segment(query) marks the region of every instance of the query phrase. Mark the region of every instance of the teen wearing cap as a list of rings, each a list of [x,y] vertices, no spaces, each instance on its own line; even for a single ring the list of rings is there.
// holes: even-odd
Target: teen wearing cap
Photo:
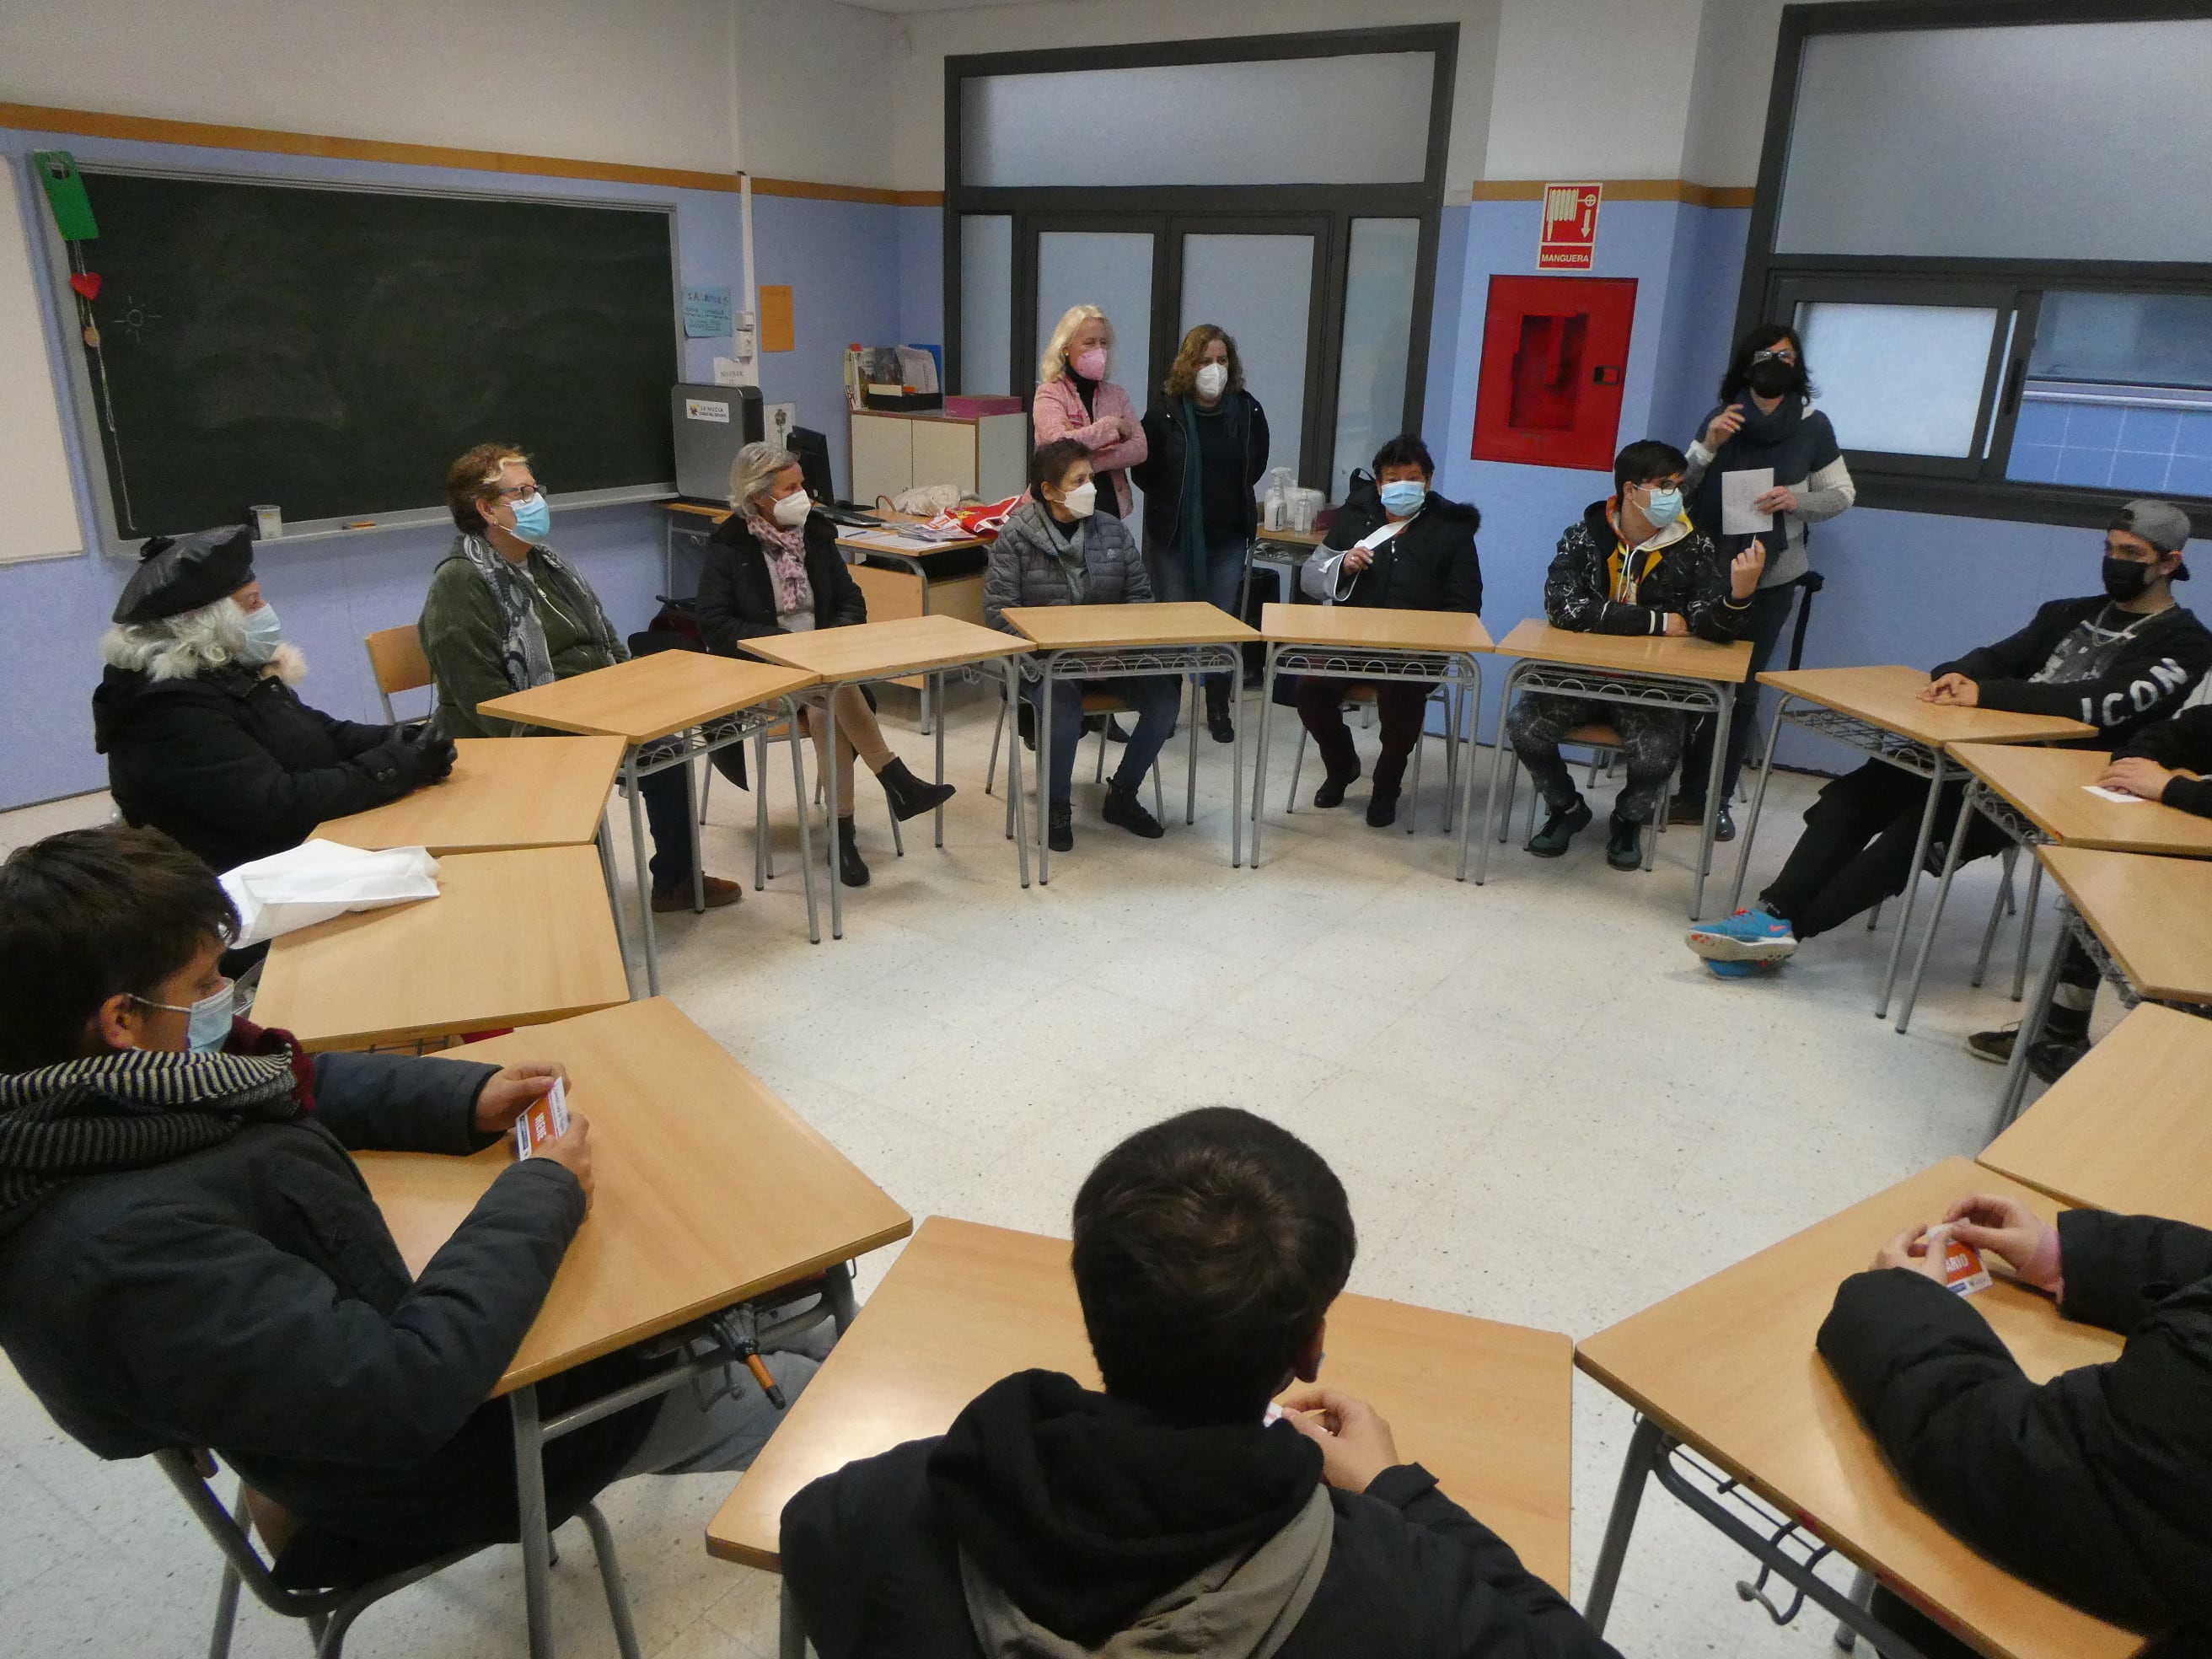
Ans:
[[[2191,532],[2187,514],[2168,502],[2140,499],[2124,507],[2102,544],[2102,593],[2046,603],[2019,633],[1937,666],[1920,696],[1930,702],[2072,718],[2100,728],[2100,736],[2076,746],[2123,745],[2141,728],[2177,709],[2212,661],[2212,633],[2172,598],[2170,584],[2188,575],[2180,554]],[[1926,803],[1928,781],[1879,760],[1827,783],[1805,816],[1806,829],[1757,907],[1690,931],[1689,947],[1724,975],[1740,976],[1787,957],[1797,946],[1904,890]],[[2093,970],[2086,984],[2067,983],[2052,1013],[2057,1035],[2077,1041],[2084,1035],[2095,981]],[[1962,860],[2001,850],[2000,832],[1977,816],[1960,851]],[[1937,806],[1938,822],[1953,822],[1965,785],[1954,781]]]

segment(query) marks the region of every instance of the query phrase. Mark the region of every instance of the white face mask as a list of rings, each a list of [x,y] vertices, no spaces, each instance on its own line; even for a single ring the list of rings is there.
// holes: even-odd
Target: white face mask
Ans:
[[[1084,483],[1066,491],[1062,501],[1063,507],[1079,519],[1090,517],[1095,510],[1097,492],[1095,483],[1087,480]]]
[[[244,614],[241,621],[246,641],[240,654],[240,661],[246,665],[258,667],[271,660],[283,639],[282,626],[273,605],[264,603],[254,611]]]
[[[775,501],[771,514],[777,523],[786,528],[795,528],[805,523],[811,509],[811,500],[803,489]]]
[[[1218,399],[1222,394],[1228,382],[1228,370],[1225,364],[1206,363],[1197,370],[1195,377],[1196,387],[1200,396],[1209,401]]]

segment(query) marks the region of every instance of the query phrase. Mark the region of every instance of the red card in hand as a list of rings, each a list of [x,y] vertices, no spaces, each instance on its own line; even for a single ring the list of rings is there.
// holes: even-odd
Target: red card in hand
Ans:
[[[532,1157],[539,1146],[567,1132],[570,1119],[565,1103],[565,1082],[556,1079],[547,1094],[532,1104],[514,1123],[513,1132],[518,1160]]]

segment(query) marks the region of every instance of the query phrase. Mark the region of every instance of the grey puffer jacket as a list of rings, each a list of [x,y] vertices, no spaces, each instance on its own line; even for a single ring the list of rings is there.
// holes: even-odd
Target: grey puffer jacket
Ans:
[[[992,548],[985,574],[984,611],[988,625],[1013,633],[1001,614],[1008,607],[1061,605],[1076,603],[1066,570],[1054,550],[1048,508],[1033,497],[1011,514]],[[1091,604],[1151,603],[1153,596],[1148,576],[1132,534],[1120,519],[1101,512],[1083,521],[1084,565],[1089,590],[1080,602]]]

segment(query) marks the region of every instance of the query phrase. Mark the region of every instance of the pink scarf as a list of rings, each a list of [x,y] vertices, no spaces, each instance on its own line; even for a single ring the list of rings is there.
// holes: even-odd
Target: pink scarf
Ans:
[[[805,564],[805,526],[788,529],[754,510],[749,504],[746,510],[747,526],[762,544],[776,589],[778,615],[790,615],[799,611],[810,597]]]

